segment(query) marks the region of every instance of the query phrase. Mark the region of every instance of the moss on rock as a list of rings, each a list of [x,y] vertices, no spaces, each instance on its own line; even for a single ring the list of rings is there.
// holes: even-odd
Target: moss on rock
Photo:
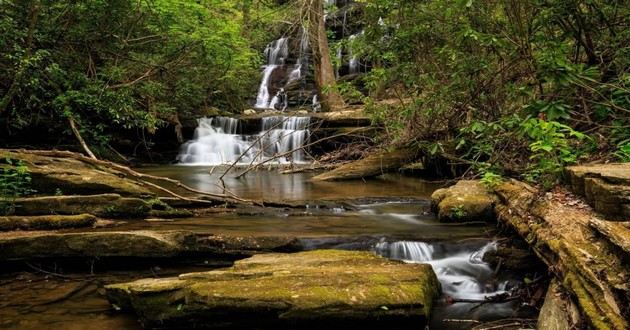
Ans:
[[[437,213],[439,221],[445,222],[491,221],[495,219],[494,211],[495,197],[487,191],[485,187],[478,181],[470,180],[462,180],[453,186],[436,190],[431,197],[432,201],[431,205],[434,212]]]
[[[313,327],[340,322],[367,325],[371,328],[382,325],[386,321],[388,326],[404,325],[416,328],[427,321],[433,301],[439,294],[439,283],[430,266],[423,264],[406,264],[385,259],[368,252],[361,252],[330,250],[318,250],[293,254],[263,254],[239,261],[231,268],[209,272],[185,274],[169,279],[149,279],[128,283],[110,285],[106,287],[109,300],[118,306],[132,308],[149,325],[193,325],[203,327],[268,327],[292,325],[296,327]]]
[[[16,216],[0,217],[0,231],[21,230],[50,230],[68,228],[91,227],[96,221],[96,217],[89,214],[80,214],[78,215],[72,215],[68,216],[60,215],[36,216]]]
[[[151,210],[150,204],[139,198],[126,198],[116,194],[103,194],[99,195],[77,196],[52,196],[19,198],[15,199],[15,215],[42,215],[59,214],[63,215],[92,214],[100,217],[121,218],[139,218],[148,215]]]

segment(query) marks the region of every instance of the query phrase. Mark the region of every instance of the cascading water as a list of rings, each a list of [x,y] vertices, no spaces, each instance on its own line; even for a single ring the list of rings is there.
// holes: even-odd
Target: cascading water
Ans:
[[[285,156],[274,159],[275,163],[286,163],[290,162],[301,163],[306,162],[304,151],[298,148],[304,145],[310,135],[308,128],[310,121],[310,117],[292,117],[277,116],[263,118],[260,133],[253,135],[243,135],[239,134],[240,123],[238,119],[224,117],[206,118],[199,119],[199,125],[195,131],[194,139],[185,143],[176,159],[180,164],[197,165],[215,165],[230,164],[236,161],[241,164],[245,164],[261,162],[278,155],[283,154],[295,149],[299,149]]]
[[[257,108],[266,109],[270,108],[271,98],[269,89],[271,81],[272,73],[281,65],[283,65],[285,60],[288,56],[288,38],[281,38],[274,41],[267,46],[264,52],[268,64],[264,67],[263,76],[258,92],[255,107]]]
[[[482,300],[487,296],[505,293],[507,282],[500,283],[496,286],[492,281],[494,273],[487,263],[482,261],[483,255],[488,251],[496,249],[496,243],[489,243],[477,250],[448,251],[440,250],[433,245],[422,242],[403,241],[389,243],[385,242],[378,242],[374,249],[377,254],[390,258],[415,263],[426,263],[432,266],[441,284],[444,294],[453,298],[462,299]]]

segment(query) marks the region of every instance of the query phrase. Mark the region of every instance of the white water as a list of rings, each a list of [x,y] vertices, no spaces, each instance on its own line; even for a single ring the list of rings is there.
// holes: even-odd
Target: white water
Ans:
[[[292,117],[276,116],[263,118],[260,133],[253,135],[240,135],[238,131],[240,124],[238,119],[223,117],[205,118],[199,119],[199,125],[195,131],[194,139],[185,143],[181,148],[180,153],[177,157],[177,161],[181,164],[196,165],[215,165],[230,164],[236,161],[243,154],[237,164],[259,163],[277,155],[285,153],[303,146],[308,139],[310,134],[308,128],[310,121],[310,117]],[[277,163],[286,163],[290,162],[301,163],[307,162],[303,150],[298,150],[270,162]]]
[[[271,96],[269,90],[272,74],[279,66],[283,65],[285,60],[288,56],[288,38],[280,38],[267,45],[264,54],[268,64],[264,67],[263,76],[258,92],[255,107],[262,109],[267,109],[271,108]]]
[[[438,252],[435,246],[423,242],[403,241],[389,243],[384,241],[377,243],[374,249],[377,254],[393,259],[414,263],[426,263],[432,266],[441,284],[444,294],[453,298],[482,300],[488,296],[504,293],[506,288],[506,281],[497,285],[492,285],[493,271],[488,264],[482,261],[484,254],[488,251],[496,249],[496,243],[489,243],[477,250],[451,251],[446,250]]]

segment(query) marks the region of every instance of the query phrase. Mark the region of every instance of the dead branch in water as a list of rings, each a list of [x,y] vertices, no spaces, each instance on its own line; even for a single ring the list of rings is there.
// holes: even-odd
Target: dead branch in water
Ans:
[[[293,149],[283,153],[277,154],[259,163],[250,165],[247,169],[240,174],[234,178],[238,178],[242,177],[246,174],[262,165],[263,165],[271,161],[282,157],[286,157],[296,151],[315,145],[324,141],[340,137],[349,135],[358,131],[363,128],[358,128],[345,133],[336,134],[328,137],[322,138],[316,141],[308,143],[302,146]]]
[[[91,164],[99,166],[103,166],[117,170],[124,173],[149,186],[179,199],[191,202],[200,202],[209,204],[214,202],[231,203],[244,203],[252,205],[260,205],[260,203],[235,196],[231,196],[220,194],[211,193],[195,189],[186,185],[179,181],[174,179],[146,174],[135,171],[128,167],[115,163],[103,160],[89,158],[83,155],[67,151],[63,151],[53,150],[49,151],[45,150],[36,150],[12,149],[13,152],[33,154],[43,156],[69,158],[76,159]],[[197,199],[193,199],[182,196],[170,190],[149,181],[147,180],[152,180],[170,183],[180,188],[199,195],[210,197],[211,200],[205,201]]]

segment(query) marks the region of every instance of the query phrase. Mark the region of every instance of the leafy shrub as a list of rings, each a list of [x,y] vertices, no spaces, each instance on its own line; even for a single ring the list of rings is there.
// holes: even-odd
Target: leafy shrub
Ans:
[[[27,166],[20,161],[15,161],[9,158],[4,159],[4,164],[0,164],[0,214],[9,214],[13,212],[15,208],[15,199],[24,196],[34,193],[34,190],[31,189],[31,177]]]

